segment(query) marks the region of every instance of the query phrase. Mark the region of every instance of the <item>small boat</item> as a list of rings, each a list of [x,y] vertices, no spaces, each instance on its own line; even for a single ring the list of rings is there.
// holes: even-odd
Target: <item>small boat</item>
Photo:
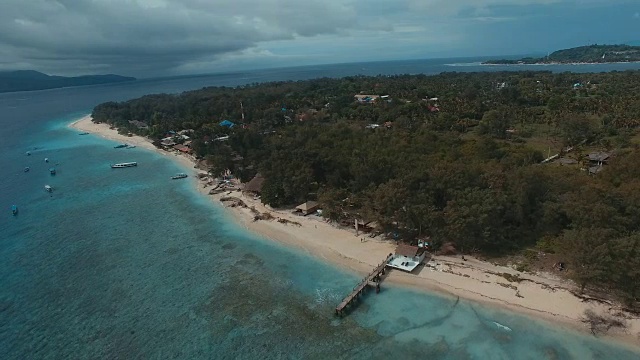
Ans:
[[[117,149],[120,148],[125,148],[129,145],[125,144],[121,144],[113,147]]]
[[[49,185],[45,185],[44,187],[47,192],[51,193],[53,190],[51,186]]]
[[[494,321],[493,323],[499,328],[503,330],[511,332],[512,330],[512,329],[506,326]]]
[[[48,160],[50,159],[46,158],[43,160],[47,163],[50,161]]]
[[[29,152],[28,150],[26,153],[27,156],[30,156],[31,154],[30,150]]]
[[[30,168],[29,167],[25,167],[24,170],[24,172],[29,172],[30,170]]]
[[[178,173],[180,174],[176,174],[176,175],[171,177],[171,179],[180,179],[187,178],[188,176],[187,174],[183,173]]]
[[[50,168],[49,170],[51,175],[55,175],[56,173],[56,169],[54,168]]]
[[[90,133],[86,132],[82,132],[82,133],[77,134],[79,135],[87,135]]]
[[[18,209],[16,205],[12,205],[12,213],[15,217],[18,213]]]
[[[127,145],[126,149],[127,148],[129,149],[136,148],[136,146],[134,145]]]
[[[123,163],[111,164],[111,168],[120,168],[133,167],[137,166],[137,162],[127,162]]]

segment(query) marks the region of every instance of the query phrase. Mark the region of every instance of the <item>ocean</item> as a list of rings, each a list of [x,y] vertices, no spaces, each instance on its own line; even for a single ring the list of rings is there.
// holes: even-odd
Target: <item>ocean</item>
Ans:
[[[228,86],[267,81],[361,74],[436,73],[443,71],[495,71],[501,68],[474,65],[474,59],[350,64],[250,71],[233,74],[149,80],[126,83],[19,93],[0,94],[0,170],[0,279],[0,353],[3,359],[387,359],[393,357],[439,359],[638,359],[640,353],[629,348],[528,317],[439,294],[432,294],[384,284],[381,294],[371,293],[347,318],[334,318],[333,308],[359,279],[357,274],[346,272],[253,234],[236,225],[223,209],[199,195],[192,180],[170,181],[170,175],[188,170],[162,155],[142,149],[113,149],[114,143],[91,135],[81,136],[66,126],[103,101],[123,100],[151,93],[182,91],[216,85]],[[640,68],[640,64],[569,66],[571,70],[602,71]],[[138,161],[137,168],[111,170],[110,162]],[[20,207],[17,217],[10,213],[12,203]],[[45,183],[55,188],[51,195],[44,190]],[[565,67],[544,67],[549,70],[566,71]],[[47,171],[51,167],[58,169],[54,177]]]

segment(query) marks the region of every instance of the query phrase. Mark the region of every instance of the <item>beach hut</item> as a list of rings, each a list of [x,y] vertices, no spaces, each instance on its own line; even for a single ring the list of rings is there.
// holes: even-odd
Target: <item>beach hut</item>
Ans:
[[[224,120],[218,124],[221,126],[231,128],[235,126],[235,123],[232,122],[228,120]]]
[[[173,150],[174,149],[181,152],[186,153],[190,153],[192,152],[191,148],[188,147],[184,145],[180,144],[177,144],[173,146]]]
[[[308,201],[296,207],[296,212],[300,212],[301,213],[305,216],[310,214],[318,210],[319,206],[318,202],[312,201]]]
[[[243,191],[246,193],[251,193],[255,195],[260,195],[265,179],[262,175],[258,173],[250,181],[245,184]]]

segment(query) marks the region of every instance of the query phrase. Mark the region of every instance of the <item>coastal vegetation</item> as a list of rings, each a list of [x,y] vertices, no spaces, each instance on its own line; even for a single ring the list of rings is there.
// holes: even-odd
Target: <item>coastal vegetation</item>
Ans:
[[[555,51],[545,57],[537,58],[531,57],[527,57],[515,60],[510,59],[489,60],[482,63],[486,64],[547,64],[570,63],[604,63],[627,62],[633,62],[640,61],[640,46],[620,45],[590,45]]]
[[[327,219],[352,225],[355,219],[376,223],[378,230],[408,241],[428,238],[436,248],[445,244],[465,253],[476,252],[493,255],[555,253],[567,274],[585,291],[616,295],[631,309],[637,308],[640,295],[640,137],[640,71],[582,74],[541,72],[445,73],[435,76],[415,75],[362,77],[254,84],[235,88],[213,87],[174,95],[158,94],[118,103],[110,102],[96,106],[92,120],[116,126],[120,132],[141,134],[157,141],[169,137],[181,144],[185,139],[175,135],[183,129],[189,134],[191,152],[208,163],[215,175],[228,170],[246,183],[259,173],[264,179],[260,192],[262,202],[275,207],[293,206],[312,199],[319,202]]]
[[[23,70],[19,71],[8,71],[0,72],[0,92],[28,91],[87,85],[103,84],[136,80],[135,78],[116,75],[92,75],[73,77],[53,76],[30,70]]]

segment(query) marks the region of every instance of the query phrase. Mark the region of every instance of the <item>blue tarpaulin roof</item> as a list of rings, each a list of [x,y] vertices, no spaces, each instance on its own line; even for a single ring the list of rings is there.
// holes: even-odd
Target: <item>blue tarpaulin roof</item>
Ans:
[[[221,126],[225,126],[230,128],[236,125],[232,122],[228,120],[224,120],[218,124]]]

